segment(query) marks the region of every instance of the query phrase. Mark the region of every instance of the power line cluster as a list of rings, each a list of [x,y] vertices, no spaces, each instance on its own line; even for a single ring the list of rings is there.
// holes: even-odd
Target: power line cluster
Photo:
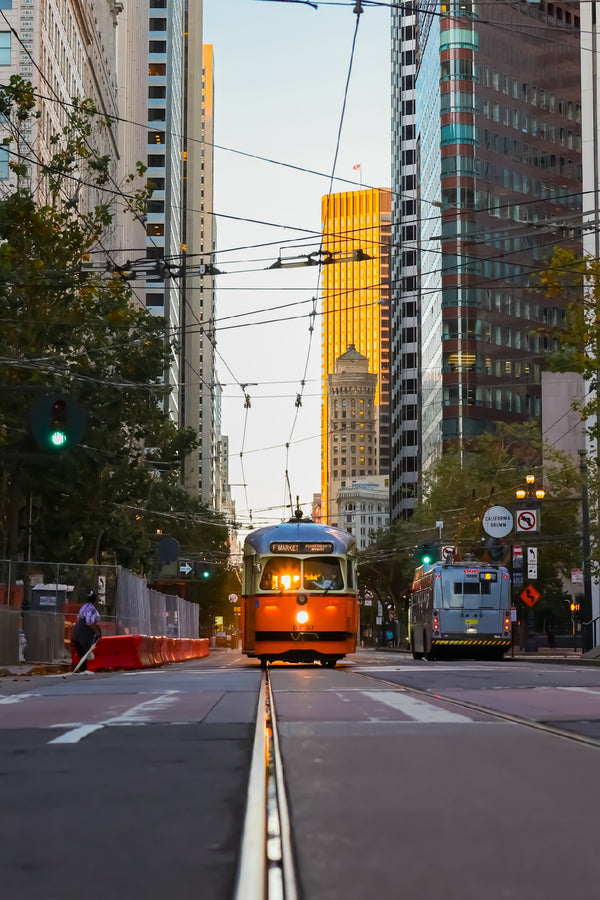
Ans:
[[[306,321],[308,325],[308,343],[302,377],[298,382],[299,390],[289,395],[294,401],[294,416],[288,440],[284,445],[286,452],[285,475],[285,492],[289,495],[284,502],[284,506],[292,504],[291,490],[288,467],[290,446],[294,443],[293,438],[305,391],[315,324],[318,316],[325,315],[317,309],[317,298],[323,266],[319,265],[315,296],[286,305],[290,307],[305,305],[310,307],[307,312],[294,316],[277,317],[256,322],[242,322],[226,325],[225,322],[267,312],[278,311],[286,307],[279,306],[253,310],[234,316],[204,322],[195,317],[196,321],[185,327],[189,334],[192,329],[208,330],[216,353],[240,390],[244,406],[244,422],[242,444],[239,455],[243,473],[243,458],[250,452],[245,447],[247,422],[252,403],[247,387],[233,372],[231,367],[216,349],[215,333],[230,328],[262,326],[297,319]],[[157,260],[134,260],[121,265],[114,262],[114,253],[129,252],[121,248],[114,250],[101,246],[101,251],[109,262],[89,265],[89,270],[95,272],[106,271],[129,282],[143,280],[150,283],[153,279],[159,281],[169,278],[180,278],[184,275],[193,276],[234,274],[238,275],[261,270],[256,268],[226,273],[217,268],[214,261],[216,256],[270,245],[265,243],[214,251],[205,254],[179,255]],[[332,6],[351,7],[356,17],[356,26],[353,37],[332,167],[328,174],[288,163],[214,144],[214,149],[244,156],[274,165],[293,169],[329,180],[328,196],[332,191],[335,182],[358,186],[356,181],[339,177],[336,173],[343,123],[349,91],[354,55],[359,28],[360,16],[368,7],[381,7],[405,9],[411,12],[420,7],[413,4],[400,4],[377,2],[373,0],[351,3],[322,3],[305,0],[278,0],[278,2],[296,2],[315,8],[326,5]],[[230,216],[211,210],[201,210],[205,214],[283,229],[287,228],[319,239],[322,249],[323,233],[309,229],[244,217]],[[505,252],[492,256],[479,256],[474,253],[464,253],[464,246],[460,262],[457,266],[458,271],[469,259],[481,262],[495,260],[505,260],[518,251]],[[112,186],[101,189],[130,205],[134,195],[128,195],[113,181]],[[513,223],[499,225],[494,232],[496,240],[502,235],[519,237],[512,230]],[[570,216],[566,214],[558,220],[542,226],[550,230],[554,227],[569,227]],[[469,287],[484,286],[493,287],[494,279],[486,279],[479,282],[470,283]],[[39,94],[39,98],[65,105],[52,90],[52,86],[45,82],[55,96],[49,98]],[[15,31],[11,29],[32,60],[39,74],[43,76],[37,64]],[[306,239],[302,236],[287,239],[288,247]],[[112,117],[119,121],[135,124],[147,131],[147,123],[132,123],[128,120]],[[29,365],[43,367],[48,361],[29,361]],[[531,266],[527,277],[544,268],[541,264],[537,269]],[[352,290],[343,293],[352,304]],[[372,304],[361,301],[356,305],[362,308]],[[506,287],[507,277],[496,280]],[[524,277],[524,273],[518,273],[511,277],[516,279]],[[516,204],[507,204],[502,208],[507,211]],[[192,262],[192,256],[199,256],[202,261]],[[382,285],[369,285],[368,290],[374,290]],[[182,329],[177,334],[172,332],[171,337],[181,337]],[[438,15],[442,13],[433,13],[428,6],[425,12]],[[10,26],[4,12],[0,11],[6,23]],[[441,214],[428,217],[441,220]],[[356,289],[360,297],[365,289]],[[583,227],[598,227],[595,223]],[[490,234],[490,228],[485,228],[485,234]],[[445,12],[444,18],[453,18]],[[341,237],[350,237],[346,231]],[[357,236],[356,232],[351,232],[353,239]],[[250,262],[262,262],[267,260],[253,260]],[[536,199],[525,203],[540,202]],[[555,34],[551,40],[559,40]],[[547,246],[557,242],[553,239]],[[475,210],[475,212],[486,212],[486,210]],[[246,480],[244,473],[242,479],[245,484]],[[267,269],[271,266],[264,266],[260,269]],[[468,238],[476,238],[475,233]],[[520,289],[522,285],[513,285]],[[34,154],[33,148],[28,149]]]

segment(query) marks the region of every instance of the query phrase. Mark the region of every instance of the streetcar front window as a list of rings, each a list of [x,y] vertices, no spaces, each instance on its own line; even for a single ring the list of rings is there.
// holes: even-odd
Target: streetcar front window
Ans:
[[[344,586],[343,578],[339,560],[335,558],[317,557],[304,560],[304,579],[303,586],[305,590],[341,590]]]
[[[268,560],[264,568],[259,585],[260,590],[272,590],[285,591],[299,589],[301,581],[301,575],[300,571],[301,567],[300,560],[287,557],[275,557]]]

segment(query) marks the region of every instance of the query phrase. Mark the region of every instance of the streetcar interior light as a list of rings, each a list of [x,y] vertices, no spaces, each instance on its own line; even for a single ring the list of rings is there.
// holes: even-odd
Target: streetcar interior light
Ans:
[[[308,621],[309,617],[308,613],[304,610],[302,610],[297,613],[296,618],[299,624],[304,624]]]

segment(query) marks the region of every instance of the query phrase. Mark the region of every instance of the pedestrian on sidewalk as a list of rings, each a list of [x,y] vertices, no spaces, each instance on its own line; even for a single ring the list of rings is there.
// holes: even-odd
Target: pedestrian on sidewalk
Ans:
[[[78,618],[73,628],[71,636],[71,641],[80,660],[98,639],[101,637],[101,630],[99,624],[101,616],[96,607],[97,599],[96,595],[93,591],[89,591],[86,601],[79,610]],[[87,671],[87,659],[81,666],[79,670],[81,672]]]
[[[552,624],[548,624],[546,631],[548,643],[548,647],[551,649],[556,649],[556,642],[554,628]]]

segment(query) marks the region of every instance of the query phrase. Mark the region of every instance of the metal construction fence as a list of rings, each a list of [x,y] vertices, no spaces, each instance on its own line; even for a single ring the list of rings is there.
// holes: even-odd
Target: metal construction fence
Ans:
[[[119,566],[94,565],[0,560],[0,665],[13,665],[20,661],[47,662],[69,658],[70,633],[80,607],[91,589],[97,596],[103,634],[137,634],[186,638],[197,638],[199,634],[199,607],[176,595],[166,595],[150,588],[145,579]]]

